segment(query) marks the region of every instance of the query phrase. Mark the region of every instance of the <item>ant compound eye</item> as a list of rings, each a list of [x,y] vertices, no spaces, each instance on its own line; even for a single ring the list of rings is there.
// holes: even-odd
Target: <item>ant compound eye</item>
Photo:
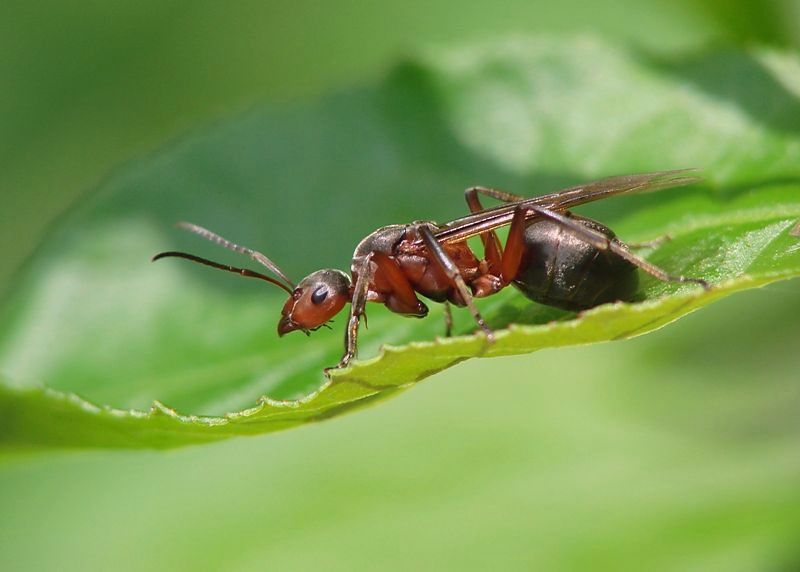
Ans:
[[[326,286],[320,286],[312,293],[311,300],[316,306],[321,303],[327,298],[328,294],[328,290]]]

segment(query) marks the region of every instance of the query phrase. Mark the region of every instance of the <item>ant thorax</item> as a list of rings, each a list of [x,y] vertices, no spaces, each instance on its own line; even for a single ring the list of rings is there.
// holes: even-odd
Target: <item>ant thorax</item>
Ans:
[[[351,268],[352,272],[355,273],[360,261],[366,256],[374,252],[382,252],[388,255],[392,255],[396,245],[400,243],[404,238],[408,225],[389,225],[378,229],[372,232],[359,242],[354,251]]]

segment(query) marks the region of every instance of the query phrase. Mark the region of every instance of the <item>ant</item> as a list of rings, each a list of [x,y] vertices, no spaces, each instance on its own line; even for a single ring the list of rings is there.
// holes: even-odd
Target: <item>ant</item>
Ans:
[[[318,270],[294,285],[275,263],[263,254],[231,242],[210,231],[190,223],[179,223],[180,227],[238,253],[246,254],[272,272],[277,279],[248,269],[224,265],[185,252],[165,251],[152,258],[177,257],[272,283],[289,293],[276,329],[280,337],[297,329],[307,334],[324,326],[350,301],[343,356],[335,368],[345,368],[356,355],[358,327],[367,302],[380,302],[395,313],[420,319],[428,314],[428,308],[416,294],[444,304],[447,336],[453,326],[448,303],[468,308],[489,343],[495,340],[473,299],[489,296],[512,284],[533,301],[577,312],[612,301],[631,301],[638,288],[638,268],[665,282],[688,282],[711,288],[705,280],[671,274],[636,255],[609,228],[589,218],[572,214],[568,209],[578,205],[621,194],[682,186],[699,181],[687,169],[612,177],[538,197],[526,198],[495,189],[474,186],[464,192],[471,214],[444,224],[425,221],[386,226],[371,233],[356,246],[351,265],[351,275],[336,269]],[[482,260],[467,245],[468,238],[479,235],[485,249]],[[501,205],[485,209],[480,202],[480,195],[503,201]],[[507,225],[509,230],[504,248],[494,230]]]

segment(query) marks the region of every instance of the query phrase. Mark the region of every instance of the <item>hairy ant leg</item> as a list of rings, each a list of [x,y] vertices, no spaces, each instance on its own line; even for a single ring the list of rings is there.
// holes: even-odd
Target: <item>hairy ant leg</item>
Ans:
[[[480,194],[493,198],[502,202],[511,203],[525,201],[526,197],[491,188],[478,186],[465,189],[465,198],[471,213],[475,213],[485,210],[478,196]],[[671,240],[671,236],[667,234],[651,240],[634,243],[623,243],[630,249],[636,250],[640,249],[655,248]],[[576,219],[583,219],[587,218],[572,214],[571,218]],[[496,233],[491,231],[495,241],[497,241]],[[487,243],[484,239],[484,247]]]
[[[672,239],[668,233],[647,241],[622,243],[624,242],[617,240],[621,245],[630,250],[634,250],[655,248]],[[591,224],[596,223],[592,219],[572,213],[571,212],[568,218],[574,221],[579,220],[585,221]]]
[[[622,245],[630,250],[634,250],[655,248],[673,239],[668,233],[647,241],[622,243],[624,242],[618,241]],[[596,222],[589,218],[571,213],[569,217],[572,220],[581,220],[586,221],[591,224]]]
[[[560,213],[539,207],[527,206],[523,209],[559,224],[576,236],[599,250],[607,250],[636,266],[659,280],[666,282],[693,283],[701,285],[706,290],[710,289],[708,282],[702,279],[670,274],[661,268],[630,252],[629,248],[619,240],[610,238]]]
[[[443,301],[444,310],[443,308],[443,314],[445,325],[445,337],[450,338],[452,334],[453,323],[452,312],[450,304],[448,301]]]
[[[357,274],[357,278],[353,287],[350,310],[345,332],[345,351],[339,363],[333,369],[346,367],[349,363],[357,355],[357,343],[358,329],[361,316],[364,314],[368,291],[372,276],[372,259],[375,253],[370,253],[364,257],[358,265],[356,270]]]
[[[436,238],[428,225],[419,225],[418,230],[424,243],[429,249],[433,259],[440,267],[455,286],[476,321],[487,337],[487,341],[494,342],[494,335],[492,331],[485,322],[476,305],[471,290],[466,284],[457,265],[452,261]]]
[[[394,260],[383,252],[373,251],[362,259],[355,270],[357,277],[352,294],[351,308],[345,333],[345,352],[337,368],[345,367],[357,354],[357,343],[358,331],[361,317],[365,315],[366,302],[370,299],[370,286],[375,280],[378,275],[382,275],[385,280],[391,284],[391,291],[385,294],[388,298],[385,303],[391,310],[402,314],[420,317],[427,316],[428,308],[418,299],[411,285],[405,275]]]

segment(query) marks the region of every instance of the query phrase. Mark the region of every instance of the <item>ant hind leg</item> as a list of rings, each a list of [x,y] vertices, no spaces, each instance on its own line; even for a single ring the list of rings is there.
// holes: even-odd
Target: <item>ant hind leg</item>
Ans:
[[[610,251],[658,279],[665,282],[692,283],[698,284],[707,290],[711,289],[709,283],[703,279],[671,274],[630,251],[628,246],[616,239],[611,239],[605,235],[582,224],[560,213],[539,207],[528,207],[528,210],[542,217],[558,223],[578,237],[600,250],[606,250]]]
[[[630,242],[624,243],[621,241],[617,241],[624,247],[633,250],[656,248],[668,241],[672,240],[672,237],[668,234],[664,234],[648,241],[636,242],[634,243]],[[594,222],[592,219],[572,213],[570,213],[569,219],[575,221],[586,221],[590,225]]]

